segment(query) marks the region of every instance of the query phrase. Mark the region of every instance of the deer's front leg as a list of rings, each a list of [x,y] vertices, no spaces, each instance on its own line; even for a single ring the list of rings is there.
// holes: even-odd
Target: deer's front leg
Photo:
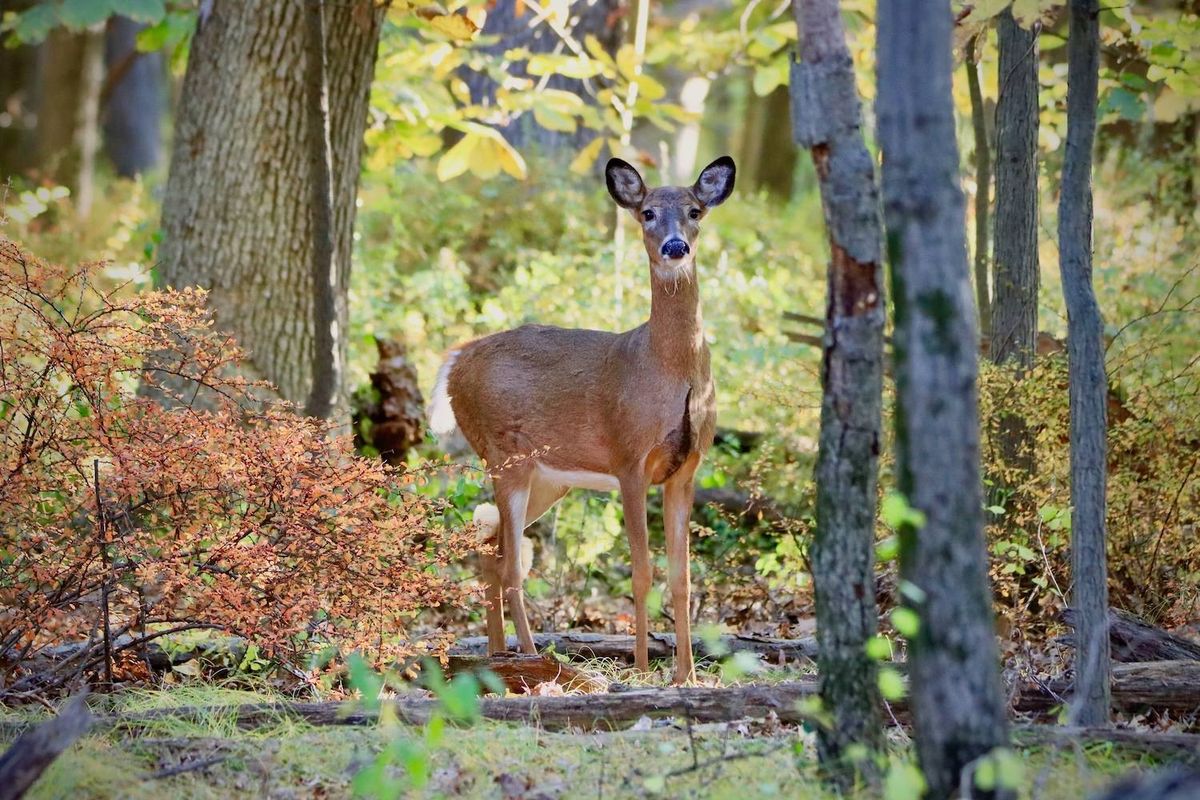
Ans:
[[[646,518],[646,485],[639,475],[638,479],[621,479],[621,493],[625,525],[631,551],[632,581],[635,609],[635,667],[642,671],[648,671],[648,622],[647,599],[653,577],[649,548]]]
[[[694,457],[689,459],[664,486],[664,522],[668,567],[668,580],[672,596],[676,638],[676,656],[673,683],[680,684],[694,682],[695,678],[690,629],[690,581],[689,524],[694,494],[694,475],[700,459]]]
[[[506,638],[504,632],[503,601],[499,551],[501,544],[498,537],[494,543],[496,552],[489,554],[480,554],[481,573],[485,586],[485,600],[488,604],[486,611],[486,624],[489,653],[503,653],[506,648]]]

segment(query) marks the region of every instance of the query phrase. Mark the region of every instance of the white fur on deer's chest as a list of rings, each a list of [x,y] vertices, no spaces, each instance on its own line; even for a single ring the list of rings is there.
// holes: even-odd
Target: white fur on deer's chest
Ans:
[[[577,470],[561,470],[539,463],[537,467],[538,479],[555,486],[588,489],[602,491],[619,490],[620,486],[616,477],[605,473]]]

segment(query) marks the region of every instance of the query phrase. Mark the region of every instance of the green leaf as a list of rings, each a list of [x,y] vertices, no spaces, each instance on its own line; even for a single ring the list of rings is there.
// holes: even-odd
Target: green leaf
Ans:
[[[893,625],[899,633],[909,639],[914,639],[919,630],[920,624],[920,620],[918,614],[912,609],[904,606],[894,609],[891,615],[891,621]]]
[[[865,647],[868,657],[880,661],[889,659],[892,654],[891,642],[887,637],[876,635],[867,640]]]
[[[163,0],[116,0],[114,7],[115,11],[135,21],[152,25],[158,23],[164,19],[166,15],[165,4]]]
[[[84,29],[106,20],[114,11],[112,0],[62,0],[58,7],[58,18],[65,25],[74,29]]]
[[[136,38],[136,49],[142,53],[154,52],[163,48],[170,38],[172,30],[168,20],[164,19],[159,22],[138,32]]]
[[[43,2],[16,16],[15,22],[11,24],[13,35],[18,41],[29,44],[37,44],[43,41],[52,29],[58,25],[59,21],[52,4],[48,2]]]
[[[884,783],[884,800],[920,800],[928,786],[920,769],[914,763],[903,761],[893,761],[889,767]]]
[[[906,498],[897,493],[891,493],[885,497],[881,505],[881,515],[885,523],[896,531],[906,526],[918,529],[924,526],[926,518],[923,512],[910,506]]]
[[[898,671],[891,667],[884,667],[879,670],[877,680],[881,695],[886,699],[892,701],[897,701],[904,698],[907,692],[903,678]]]

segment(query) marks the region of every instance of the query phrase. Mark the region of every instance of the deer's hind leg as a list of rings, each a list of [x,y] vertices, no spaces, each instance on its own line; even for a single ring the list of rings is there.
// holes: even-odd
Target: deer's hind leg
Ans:
[[[529,469],[510,469],[494,479],[495,493],[500,516],[498,565],[503,596],[503,602],[512,618],[522,652],[531,654],[536,652],[525,609],[523,594],[522,542],[531,491],[532,475]]]

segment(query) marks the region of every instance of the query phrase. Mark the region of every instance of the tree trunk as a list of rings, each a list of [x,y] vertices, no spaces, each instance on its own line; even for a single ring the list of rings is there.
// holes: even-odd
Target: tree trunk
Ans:
[[[177,117],[170,174],[163,209],[162,274],[166,285],[206,287],[219,325],[232,333],[248,351],[250,376],[269,379],[284,399],[303,406],[312,388],[315,349],[310,174],[304,130],[309,107],[304,78],[305,57],[304,4],[280,1],[249,3],[216,0],[207,16],[203,14],[192,44]],[[345,360],[346,295],[363,133],[384,7],[362,0],[328,6],[326,32],[333,174],[333,230],[339,359]],[[347,417],[344,387],[338,387],[338,418]]]
[[[139,53],[136,49],[136,36],[146,26],[125,17],[114,17],[109,23],[106,34],[106,61],[108,72],[102,104],[105,150],[118,176],[131,178],[158,167],[162,156],[162,139],[161,132],[166,99],[166,78],[163,54],[159,52]]]
[[[1036,346],[1039,275],[1037,150],[1038,128],[1038,55],[1037,30],[1022,30],[1008,8],[998,16],[999,67],[996,118],[996,200],[992,306],[990,338],[992,361],[997,364],[1012,363],[1021,374],[1033,365]],[[1005,465],[1023,474],[1033,472],[1034,435],[1025,420],[1020,415],[1005,413],[1000,417],[1000,449]]]
[[[837,0],[803,0],[792,5],[798,24],[800,61],[793,62],[790,86],[796,143],[810,150],[819,182],[831,254],[827,270],[827,298],[822,376],[823,395],[817,468],[817,524],[812,556],[823,705],[833,716],[833,724],[818,731],[819,757],[838,783],[848,787],[867,760],[847,762],[847,748],[856,743],[877,752],[882,746],[881,706],[874,660],[866,654],[866,641],[877,633],[874,563],[877,464],[880,444],[884,309],[881,268],[882,234],[873,162],[862,135],[861,106]]]
[[[78,163],[78,155],[74,150],[81,98],[81,79],[83,68],[86,33],[75,33],[59,27],[51,31],[44,42],[39,46],[36,83],[36,130],[32,163],[43,175],[59,183],[70,184]]]
[[[975,224],[975,239],[974,268],[977,310],[981,335],[990,338],[991,330],[990,281],[989,272],[991,166],[991,151],[988,134],[985,108],[980,83],[978,58],[979,40],[978,34],[967,41],[965,64],[971,105],[974,142],[974,159],[976,174],[976,187],[974,208]]]
[[[307,102],[306,125],[310,193],[311,253],[314,343],[311,385],[305,408],[306,415],[327,419],[334,418],[343,381],[343,352],[339,342],[337,312],[338,277],[335,260],[334,221],[332,189],[332,159],[329,126],[329,99],[325,41],[325,12],[323,0],[305,0],[305,89]]]
[[[0,46],[0,133],[0,186],[9,178],[24,171],[31,163],[36,121],[35,105],[38,49],[26,44],[12,48]],[[9,12],[17,13],[30,7],[31,0],[0,0],[0,17]]]
[[[1076,611],[1076,701],[1072,710],[1077,724],[1100,725],[1108,723],[1110,687],[1106,548],[1106,410],[1107,384],[1104,359],[1103,325],[1092,282],[1092,155],[1095,137],[1099,52],[1098,0],[1071,0],[1069,14],[1067,132],[1059,210],[1060,269],[1068,315],[1068,348],[1069,376],[1073,606]]]
[[[483,52],[499,55],[511,49],[524,48],[533,53],[572,52],[546,21],[530,26],[537,14],[535,7],[520,0],[499,0],[489,9],[482,35],[500,37],[495,44],[480,48]],[[571,3],[571,17],[564,27],[581,47],[587,35],[595,36],[607,53],[615,55],[622,42],[623,0],[594,0]],[[570,156],[596,137],[596,131],[580,127],[574,132],[549,130],[538,124],[532,113],[525,113],[502,129],[506,139],[518,149],[534,146],[547,154]],[[490,104],[494,102],[497,85],[486,73],[463,70],[463,77],[469,88],[473,103]],[[569,91],[587,99],[584,81],[553,74],[545,84],[546,88]],[[527,76],[524,61],[509,64],[508,73],[515,77],[529,77],[538,82],[539,76]]]
[[[976,330],[966,254],[964,204],[958,176],[959,159],[951,94],[951,11],[946,0],[885,0],[879,4],[877,117],[883,160],[883,195],[895,309],[895,351],[897,471],[898,488],[925,520],[918,530],[910,520],[900,529],[902,592],[920,619],[919,631],[910,643],[911,702],[919,758],[933,798],[949,798],[958,788],[962,769],[1008,741],[983,532],[977,395]]]
[[[96,160],[101,146],[100,123],[100,98],[104,77],[104,51],[105,41],[104,24],[100,23],[84,32],[79,98],[73,144],[78,159],[71,178],[75,212],[78,218],[85,219],[89,216],[95,197],[95,180]]]

